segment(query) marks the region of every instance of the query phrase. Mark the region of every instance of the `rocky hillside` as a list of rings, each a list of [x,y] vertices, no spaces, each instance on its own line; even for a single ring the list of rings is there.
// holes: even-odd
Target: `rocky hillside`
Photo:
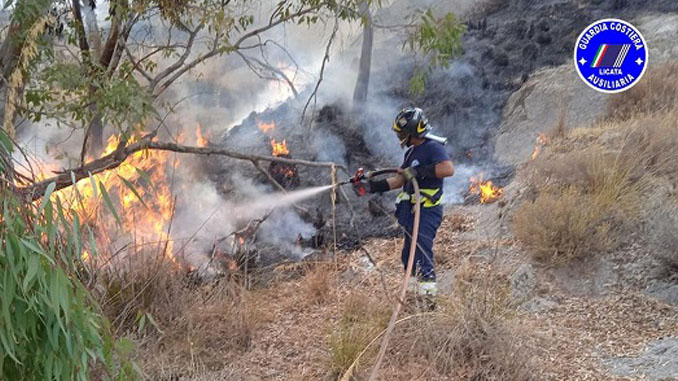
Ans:
[[[429,313],[413,303],[401,314],[379,379],[408,380],[617,380],[669,380],[678,378],[678,170],[675,159],[678,154],[678,47],[678,4],[672,1],[533,1],[490,1],[470,15],[465,55],[447,71],[437,73],[428,95],[420,100],[449,136],[460,136],[454,150],[482,152],[495,168],[510,168],[502,200],[489,204],[449,205],[435,247],[441,291],[437,310]],[[164,300],[175,300],[173,312],[156,318],[159,333],[139,336],[138,360],[152,379],[218,380],[309,380],[364,379],[368,375],[402,275],[399,255],[402,237],[361,240],[334,260],[320,259],[278,265],[246,291],[237,277],[214,284],[196,286],[188,290],[160,286]],[[611,97],[594,92],[579,80],[570,61],[573,39],[591,20],[612,15],[631,20],[644,34],[650,48],[651,66],[642,82],[630,91]],[[401,81],[393,80],[389,92],[406,94]],[[344,117],[329,108],[323,116],[337,123]],[[370,151],[365,142],[357,141],[360,156]],[[380,229],[394,222],[389,216],[381,216]]]

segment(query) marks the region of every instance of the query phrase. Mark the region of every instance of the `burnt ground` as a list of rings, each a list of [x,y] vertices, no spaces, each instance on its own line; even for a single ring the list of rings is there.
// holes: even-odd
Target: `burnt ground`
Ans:
[[[560,65],[569,61],[576,36],[595,19],[611,17],[632,20],[640,15],[678,10],[678,2],[671,0],[591,0],[573,1],[551,0],[491,0],[480,6],[465,19],[468,29],[463,42],[465,53],[447,68],[435,71],[428,80],[426,91],[422,96],[411,98],[409,91],[409,79],[412,73],[412,62],[403,60],[387,65],[376,62],[370,92],[369,111],[358,116],[341,102],[319,107],[313,116],[312,130],[302,126],[299,120],[300,107],[290,102],[257,115],[253,113],[224,137],[223,144],[243,152],[270,154],[270,139],[286,140],[293,158],[327,161],[331,160],[345,165],[351,173],[359,167],[371,168],[392,167],[398,154],[388,148],[394,143],[382,141],[390,137],[387,123],[398,108],[413,104],[425,109],[437,133],[450,139],[448,149],[456,165],[467,165],[483,169],[501,186],[510,181],[514,169],[491,161],[493,147],[488,143],[500,124],[502,109],[510,94],[519,88],[533,72],[542,68]],[[392,208],[390,196],[373,196],[372,200],[357,199],[347,187],[347,193],[352,201],[355,216],[343,205],[339,205],[337,226],[341,247],[352,248],[358,241],[358,230],[362,237],[393,236],[399,233],[391,218],[381,210]],[[261,184],[267,184],[265,177],[254,171],[250,164],[220,158],[211,168],[211,176],[226,197],[238,192],[240,186],[232,178],[233,172],[239,172]],[[329,184],[329,172],[324,169],[298,167],[299,188]],[[313,212],[303,217],[310,223],[320,214],[326,222],[329,218],[329,194],[301,205]],[[276,129],[267,135],[256,128],[257,120],[277,123]],[[389,56],[384,47],[375,49],[375,57]],[[330,227],[326,224],[321,230],[327,237]],[[351,219],[355,222],[357,231],[351,227]],[[340,179],[346,178],[348,174],[340,173]],[[375,202],[384,207],[374,207]]]

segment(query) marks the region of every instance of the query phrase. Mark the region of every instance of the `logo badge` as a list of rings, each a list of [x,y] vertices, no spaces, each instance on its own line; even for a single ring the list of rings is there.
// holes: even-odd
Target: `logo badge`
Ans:
[[[630,89],[640,80],[647,67],[648,54],[647,45],[641,33],[632,25],[625,21],[617,19],[604,19],[595,22],[587,27],[578,37],[574,51],[574,61],[578,74],[587,85],[598,91],[606,93],[618,93]]]

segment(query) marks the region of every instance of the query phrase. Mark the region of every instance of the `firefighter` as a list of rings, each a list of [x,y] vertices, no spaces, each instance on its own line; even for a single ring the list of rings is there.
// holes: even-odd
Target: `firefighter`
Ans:
[[[395,189],[402,188],[396,199],[396,215],[398,222],[406,232],[401,258],[405,270],[408,262],[414,218],[413,207],[415,201],[413,185],[410,180],[415,177],[418,182],[422,199],[420,222],[411,288],[416,288],[418,295],[425,298],[435,298],[437,290],[433,250],[434,239],[443,217],[442,197],[443,193],[443,179],[454,175],[454,167],[444,146],[446,139],[433,135],[427,119],[420,108],[407,108],[398,113],[392,128],[397,135],[402,147],[407,149],[397,175],[384,180],[369,180],[364,186],[369,193],[380,193]]]

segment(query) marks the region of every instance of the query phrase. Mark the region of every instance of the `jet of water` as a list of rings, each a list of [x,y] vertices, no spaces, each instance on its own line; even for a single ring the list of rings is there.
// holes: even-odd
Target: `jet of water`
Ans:
[[[251,200],[244,205],[239,205],[232,211],[237,215],[241,217],[245,216],[258,215],[269,210],[282,206],[286,206],[315,196],[332,188],[332,185],[327,185],[303,189],[285,193],[277,193],[265,195],[257,199]]]

